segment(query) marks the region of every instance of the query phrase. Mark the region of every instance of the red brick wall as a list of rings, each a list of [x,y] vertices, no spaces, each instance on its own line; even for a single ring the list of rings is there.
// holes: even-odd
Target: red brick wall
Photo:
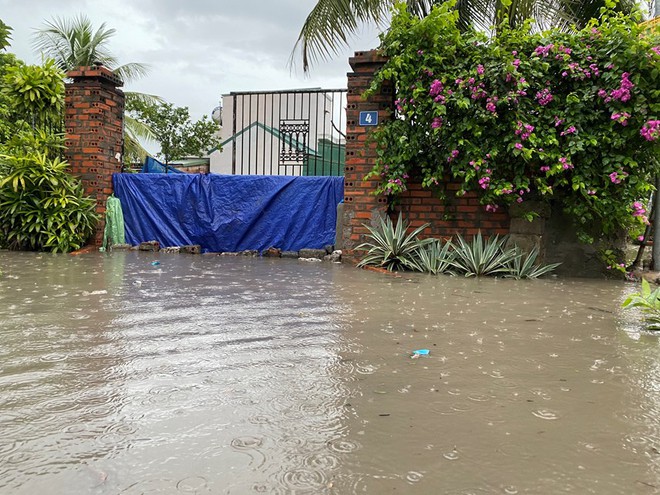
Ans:
[[[409,219],[412,227],[417,227],[427,223],[431,224],[420,237],[438,237],[448,238],[460,233],[464,237],[470,237],[480,232],[487,236],[499,234],[503,235],[509,233],[510,219],[508,214],[502,210],[495,212],[486,212],[484,205],[480,204],[477,194],[473,192],[467,193],[463,196],[457,197],[456,193],[460,188],[460,184],[449,182],[441,185],[445,199],[440,199],[436,191],[425,189],[418,183],[410,183],[408,191],[401,196],[400,205],[396,206],[396,211],[403,213],[404,218]]]
[[[359,113],[363,111],[378,110],[380,123],[393,117],[394,93],[391,85],[384,85],[379,93],[366,100],[361,96],[372,82],[375,72],[381,68],[386,60],[374,51],[356,53],[349,61],[353,70],[348,77],[347,136],[343,218],[341,235],[342,245],[349,253],[360,243],[364,241],[367,230],[362,224],[373,225],[386,212],[388,203],[385,197],[372,195],[378,184],[377,180],[363,180],[375,163],[377,152],[375,144],[368,142],[368,136],[375,128],[359,126]],[[408,184],[409,190],[401,196],[393,218],[399,210],[414,228],[428,222],[432,225],[424,231],[424,236],[450,237],[458,233],[464,236],[471,236],[480,230],[484,235],[505,234],[509,232],[510,219],[506,211],[486,212],[484,206],[480,205],[476,193],[469,193],[461,197],[455,195],[460,186],[450,182],[441,185],[446,199],[440,199],[436,191],[421,188],[421,184],[412,182]]]
[[[102,241],[106,200],[112,193],[112,174],[121,171],[121,159],[123,128],[124,94],[119,88],[123,85],[122,81],[105,67],[94,67],[82,67],[66,74],[73,82],[66,84],[65,112],[66,148],[65,155],[72,173],[81,179],[86,193],[97,200],[96,212],[102,216],[91,243],[98,246]]]

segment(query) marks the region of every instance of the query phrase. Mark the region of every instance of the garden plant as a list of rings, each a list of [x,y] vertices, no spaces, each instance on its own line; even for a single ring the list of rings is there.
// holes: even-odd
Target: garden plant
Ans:
[[[630,309],[635,308],[641,309],[647,324],[647,328],[651,330],[660,330],[660,287],[656,287],[652,292],[649,282],[642,278],[641,287],[641,291],[632,294],[623,302],[622,307]]]
[[[80,181],[69,173],[67,164],[61,157],[64,147],[62,124],[64,109],[64,74],[53,61],[46,61],[41,65],[27,65],[4,51],[8,45],[10,29],[0,21],[0,248],[23,250],[70,251],[82,247],[93,231],[96,222],[95,201],[85,196]]]
[[[514,29],[503,22],[496,37],[488,39],[482,32],[459,30],[457,13],[452,2],[436,6],[426,18],[419,19],[400,6],[396,9],[389,31],[382,36],[381,51],[389,59],[372,84],[373,92],[387,80],[396,83],[396,117],[381,125],[374,133],[380,155],[369,177],[380,178],[379,193],[387,196],[393,204],[411,179],[441,193],[441,185],[449,180],[462,184],[457,196],[477,190],[486,212],[531,200],[559,204],[573,221],[581,241],[594,242],[648,222],[644,202],[653,189],[660,150],[660,37],[639,27],[634,18],[604,10],[599,21],[591,20],[584,29],[569,34],[556,29],[532,34],[529,23]]]
[[[533,249],[527,254],[516,245],[510,246],[508,237],[495,236],[488,238],[483,237],[480,232],[469,241],[458,235],[455,241],[430,238],[420,239],[418,237],[429,224],[425,224],[408,233],[408,222],[399,214],[396,224],[387,216],[380,219],[376,227],[364,225],[368,230],[369,241],[357,246],[356,250],[367,250],[366,255],[358,262],[358,267],[373,266],[384,268],[390,271],[401,271],[405,270],[429,273],[434,275],[441,274],[472,276],[499,276],[518,279],[533,279],[549,273],[557,267],[559,263],[544,265],[536,262],[539,250]]]

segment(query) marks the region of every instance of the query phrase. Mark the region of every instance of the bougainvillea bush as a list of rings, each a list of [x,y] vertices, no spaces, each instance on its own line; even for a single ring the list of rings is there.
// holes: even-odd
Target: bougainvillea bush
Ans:
[[[451,2],[438,6],[423,20],[410,15],[402,5],[395,11],[390,30],[382,36],[381,50],[388,60],[371,87],[374,91],[385,81],[395,82],[397,117],[382,125],[374,134],[379,144],[379,160],[370,175],[383,179],[377,192],[395,198],[413,177],[430,189],[448,179],[463,183],[459,195],[469,190],[478,190],[485,210],[489,211],[530,200],[559,202],[574,220],[583,241],[587,242],[647,221],[646,203],[657,171],[660,146],[660,37],[642,30],[633,19],[608,11],[581,31],[569,33],[556,30],[532,35],[528,25],[516,30],[503,26],[492,39],[476,31],[460,32]]]

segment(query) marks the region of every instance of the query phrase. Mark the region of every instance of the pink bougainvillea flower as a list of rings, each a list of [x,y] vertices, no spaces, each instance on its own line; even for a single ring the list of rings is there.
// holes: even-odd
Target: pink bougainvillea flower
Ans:
[[[618,171],[620,172],[613,172],[609,174],[610,181],[615,184],[620,184],[624,178],[625,179],[628,175],[628,173],[623,171]]]
[[[567,161],[569,160],[565,157],[560,157],[559,160],[560,164],[561,164],[563,169],[565,170],[569,170],[574,168],[573,164]]]
[[[660,138],[660,120],[649,120],[644,124],[640,130],[640,133],[645,140],[650,141],[655,141]]]
[[[539,46],[535,49],[533,54],[538,56],[547,57],[550,51],[554,48],[554,44],[550,44],[543,46]]]
[[[642,203],[638,202],[634,202],[632,207],[633,213],[631,214],[635,217],[644,217],[646,212],[646,210],[642,204]]]
[[[436,79],[431,83],[429,93],[432,97],[435,97],[439,95],[443,90],[443,85],[441,81],[437,79]]]
[[[623,102],[627,102],[631,98],[631,94],[630,90],[635,86],[629,79],[630,73],[624,72],[621,77],[620,87],[610,92],[609,96],[613,99]]]
[[[544,88],[544,89],[536,93],[535,97],[538,102],[541,106],[545,106],[549,104],[553,99],[554,98],[551,92],[548,88]]]

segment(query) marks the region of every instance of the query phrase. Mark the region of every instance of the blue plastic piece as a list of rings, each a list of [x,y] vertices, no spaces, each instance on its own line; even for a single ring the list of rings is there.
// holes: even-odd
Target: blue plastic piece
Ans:
[[[147,156],[140,173],[166,173],[166,169],[168,173],[186,173],[170,165],[166,165],[152,157]]]
[[[160,265],[160,262],[158,261],[154,261],[150,264],[153,266],[157,266]]]
[[[430,352],[430,350],[426,349],[421,349],[413,351],[413,354],[418,355],[428,355]]]
[[[336,224],[336,207],[343,197],[343,177],[267,176],[237,176],[209,174],[113,174],[114,193],[121,201],[125,222],[126,242],[134,245],[147,241],[156,240],[163,246],[201,245],[204,252],[235,252],[247,250],[261,251],[274,247],[288,251],[295,251],[305,248],[320,248],[334,243]]]

